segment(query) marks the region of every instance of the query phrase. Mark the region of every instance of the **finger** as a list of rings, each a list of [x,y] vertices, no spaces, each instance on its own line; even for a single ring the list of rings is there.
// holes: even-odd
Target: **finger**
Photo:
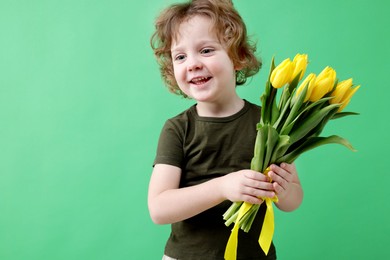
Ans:
[[[263,200],[261,198],[247,195],[243,196],[243,197],[242,201],[253,204],[262,204],[263,202]]]
[[[271,198],[275,197],[276,193],[273,187],[273,190],[271,191],[262,190],[258,190],[254,191],[254,196],[258,198]]]
[[[283,177],[275,172],[271,171],[269,174],[273,181],[273,184],[277,184],[277,185],[283,187],[281,188],[286,189],[289,182],[288,180],[287,180]],[[274,186],[275,189],[275,185]]]
[[[250,194],[258,196],[259,195],[254,193],[259,190],[268,191],[274,191],[274,187],[272,183],[270,182],[265,182],[255,181],[253,180],[246,184],[245,183],[244,193]]]
[[[261,197],[269,197],[271,198],[275,196],[275,194],[274,185],[271,183],[265,183],[267,184],[263,187],[266,187],[266,189],[256,188],[246,187],[246,188],[243,193],[246,195],[263,198]]]
[[[278,183],[275,182],[274,185],[274,189],[276,193],[277,195],[278,193],[278,195],[283,193],[286,189]]]
[[[283,163],[279,166],[288,172],[292,173],[296,171],[296,168],[294,163],[290,164],[286,163]]]
[[[271,169],[272,171],[273,172],[281,177],[287,181],[290,182],[292,181],[292,174],[288,171],[283,168],[276,165],[272,165]]]
[[[266,175],[259,172],[253,171],[246,171],[245,173],[245,177],[249,178],[250,179],[260,181],[264,181],[269,182],[270,180],[270,178]]]

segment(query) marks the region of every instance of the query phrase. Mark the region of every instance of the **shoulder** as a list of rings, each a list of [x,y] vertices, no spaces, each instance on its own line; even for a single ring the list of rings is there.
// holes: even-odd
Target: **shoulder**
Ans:
[[[261,106],[257,105],[246,100],[244,100],[248,109],[252,111],[256,111],[260,112],[261,110]]]
[[[196,114],[195,110],[195,106],[191,106],[191,107],[171,118],[167,119],[163,127],[162,132],[163,133],[167,133],[168,132],[175,135],[182,136],[186,131],[191,121],[195,120],[195,114]]]
[[[245,101],[245,113],[246,117],[252,118],[252,120],[254,120],[258,122],[260,118],[261,114],[261,107],[258,105],[252,103],[246,100]]]
[[[166,120],[165,125],[171,126],[174,127],[179,127],[185,125],[186,125],[187,122],[194,119],[196,112],[194,112],[195,110],[195,105],[192,106],[184,111]]]
[[[195,104],[187,109],[173,117],[169,118],[167,121],[175,122],[179,121],[188,120],[189,118],[194,117],[194,111],[196,111],[195,106]]]

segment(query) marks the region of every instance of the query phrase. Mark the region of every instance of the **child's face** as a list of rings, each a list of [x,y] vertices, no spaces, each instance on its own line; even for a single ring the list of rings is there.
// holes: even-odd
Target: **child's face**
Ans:
[[[212,23],[209,18],[202,16],[195,16],[190,19],[182,23],[179,27],[179,31],[176,38],[172,43],[171,50],[175,78],[180,88],[185,94],[199,102],[217,102],[225,100],[235,94],[236,79],[234,66],[224,47],[220,42],[216,34],[212,29]]]

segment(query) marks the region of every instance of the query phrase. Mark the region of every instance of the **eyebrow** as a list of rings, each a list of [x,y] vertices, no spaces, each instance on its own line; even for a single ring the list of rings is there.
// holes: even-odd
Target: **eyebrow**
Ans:
[[[203,40],[199,42],[196,44],[201,46],[211,44],[216,44],[220,45],[222,44],[218,41],[212,40]],[[184,48],[184,47],[180,45],[178,46],[177,46],[173,48],[171,48],[171,53],[175,52],[179,52],[183,50]]]

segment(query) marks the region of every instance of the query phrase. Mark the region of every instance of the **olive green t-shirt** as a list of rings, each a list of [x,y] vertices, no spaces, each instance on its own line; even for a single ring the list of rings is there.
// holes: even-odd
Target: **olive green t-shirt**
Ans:
[[[192,186],[229,173],[243,169],[249,169],[253,154],[256,135],[256,126],[260,118],[260,107],[245,101],[244,107],[237,113],[231,116],[220,118],[202,117],[198,116],[195,105],[173,118],[167,120],[161,132],[154,164],[167,164],[179,167],[182,171],[180,187]],[[165,254],[173,258],[184,260],[211,260],[224,259],[224,251],[233,226],[226,227],[222,216],[231,204],[230,200],[224,202],[189,219],[172,224],[171,233],[165,248]],[[258,239],[265,211],[265,203],[260,209],[250,231],[246,233],[240,230],[239,234],[237,259],[275,259],[275,249],[272,244],[267,258],[258,244]]]

